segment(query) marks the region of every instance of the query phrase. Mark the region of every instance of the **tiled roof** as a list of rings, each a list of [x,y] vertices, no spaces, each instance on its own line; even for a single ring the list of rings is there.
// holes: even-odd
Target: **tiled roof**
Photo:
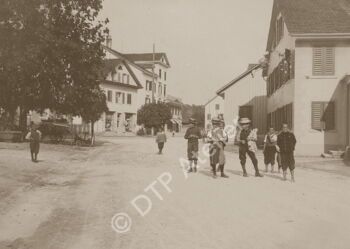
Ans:
[[[115,69],[118,65],[123,63],[121,59],[106,59],[105,61],[104,59],[103,76],[105,76],[109,73],[115,71]]]
[[[124,54],[125,57],[132,61],[137,62],[152,62],[153,60],[153,53],[139,53],[135,54]],[[167,57],[165,53],[154,53],[154,55],[155,61],[159,61],[164,57],[166,61],[166,65],[170,66],[170,64]]]
[[[150,76],[157,78],[159,76],[156,74],[154,74],[146,69],[142,67],[133,61],[129,59],[123,54],[113,49],[103,45],[103,48],[108,52],[112,54],[118,58],[122,60],[124,60],[131,64],[135,67],[142,71],[144,73]]]
[[[124,54],[127,58],[133,61],[153,61],[153,53],[142,53],[138,54]],[[155,59],[156,61],[160,60],[164,53],[155,53]]]
[[[277,4],[277,9],[281,11],[287,26],[289,32],[293,34],[314,33],[350,33],[350,0],[274,0]]]

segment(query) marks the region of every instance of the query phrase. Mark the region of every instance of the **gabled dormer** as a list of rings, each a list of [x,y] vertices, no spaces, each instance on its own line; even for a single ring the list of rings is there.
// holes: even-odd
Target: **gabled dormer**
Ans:
[[[116,84],[117,85],[134,88],[142,88],[141,84],[132,70],[128,64],[124,60],[118,59],[107,59],[106,61],[105,59],[104,70],[104,83]]]

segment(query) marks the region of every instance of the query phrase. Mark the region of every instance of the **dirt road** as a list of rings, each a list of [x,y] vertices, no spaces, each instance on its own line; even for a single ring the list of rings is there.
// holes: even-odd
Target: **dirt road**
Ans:
[[[29,161],[26,144],[0,144],[0,249],[122,249],[193,248],[281,249],[285,248],[322,249],[349,249],[350,239],[348,235],[350,228],[350,169],[335,162],[313,161],[309,159],[300,159],[296,173],[296,183],[282,182],[278,174],[267,174],[262,180],[251,176],[247,178],[241,177],[238,155],[228,152],[227,173],[230,179],[214,179],[210,177],[208,163],[204,163],[197,174],[191,174],[187,179],[181,168],[180,159],[186,154],[185,141],[181,138],[170,138],[163,155],[157,155],[154,140],[150,138],[127,137],[129,138],[103,138],[107,142],[95,148],[74,148],[66,146],[43,145],[39,163],[35,164]],[[129,232],[121,234],[112,229],[111,220],[114,215],[121,212],[127,213],[132,222]],[[125,218],[113,223],[125,228],[127,224]],[[254,167],[248,165],[251,175]],[[143,218],[139,211],[147,212]],[[200,158],[204,161],[206,157],[202,154]]]

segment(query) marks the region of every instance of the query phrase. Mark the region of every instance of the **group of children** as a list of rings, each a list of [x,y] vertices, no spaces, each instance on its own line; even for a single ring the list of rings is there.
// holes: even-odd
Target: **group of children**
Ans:
[[[288,168],[291,174],[291,180],[295,182],[294,173],[295,163],[294,156],[294,152],[296,141],[294,134],[289,129],[287,124],[283,124],[282,131],[278,133],[272,128],[270,128],[264,139],[264,149],[263,149],[265,168],[265,172],[268,172],[268,167],[271,166],[271,172],[274,173],[275,162],[278,161],[278,173],[282,167],[283,172],[283,180],[286,180]],[[205,142],[210,144],[209,150],[211,170],[215,179],[219,170],[221,177],[225,178],[229,177],[224,172],[224,168],[226,161],[224,149],[228,141],[228,136],[225,132],[225,124],[222,119],[216,118],[212,120],[212,127],[206,135]],[[248,177],[246,166],[247,155],[250,159],[254,167],[256,177],[263,177],[259,170],[256,154],[258,150],[257,146],[258,134],[258,130],[251,127],[251,121],[247,118],[241,118],[239,124],[239,131],[236,139],[239,147],[239,157],[244,177]],[[201,130],[197,125],[196,120],[190,118],[190,126],[187,130],[184,138],[188,140],[187,150],[187,154],[189,162],[189,167],[188,172],[197,172],[199,144],[199,139],[204,138]],[[166,141],[166,136],[163,129],[158,134],[156,140],[159,150],[160,155]]]

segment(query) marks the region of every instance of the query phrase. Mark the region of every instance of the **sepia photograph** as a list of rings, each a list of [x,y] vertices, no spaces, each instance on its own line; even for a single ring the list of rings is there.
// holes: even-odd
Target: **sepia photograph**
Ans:
[[[0,0],[0,249],[350,249],[350,0]]]

